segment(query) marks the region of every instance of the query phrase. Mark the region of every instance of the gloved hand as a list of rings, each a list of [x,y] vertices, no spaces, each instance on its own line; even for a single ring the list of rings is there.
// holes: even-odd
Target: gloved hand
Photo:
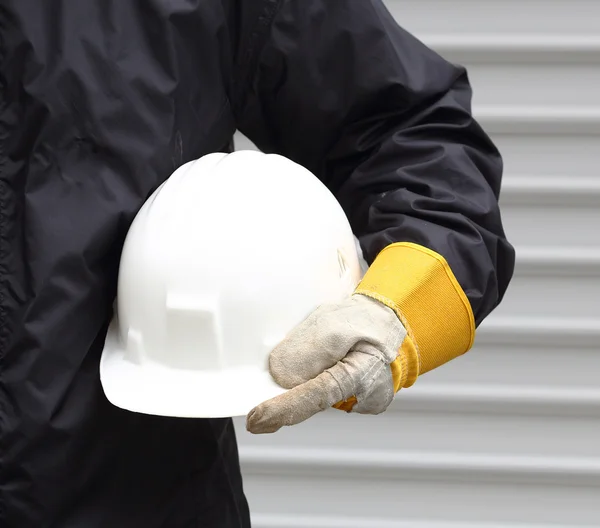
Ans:
[[[271,353],[269,368],[276,382],[290,390],[255,407],[247,416],[247,430],[253,433],[275,432],[285,425],[295,425],[332,406],[342,410],[373,414],[381,413],[387,408],[398,390],[411,386],[420,374],[429,371],[467,351],[472,346],[475,324],[469,302],[443,257],[423,247],[408,242],[387,246],[377,257],[352,296],[344,302],[320,306],[289,334]]]
[[[347,401],[339,406],[360,413],[377,414],[383,412],[393,400],[395,391],[391,365],[398,357],[407,334],[406,329],[394,311],[378,301],[364,295],[356,294],[339,304],[327,304],[318,308],[277,346],[270,355],[270,372],[278,384],[291,390],[258,406],[249,413],[247,420],[247,428],[254,433],[274,432],[284,425],[294,425],[339,402],[355,397],[356,403]]]

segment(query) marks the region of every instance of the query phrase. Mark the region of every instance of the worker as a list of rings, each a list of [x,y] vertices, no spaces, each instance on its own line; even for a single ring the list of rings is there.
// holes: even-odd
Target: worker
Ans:
[[[339,304],[320,307],[273,349],[270,366],[274,379],[291,390],[258,404],[248,415],[248,430],[265,434],[310,418],[316,412],[333,404],[344,410],[373,413],[385,411],[393,392],[408,390],[418,377],[456,358],[471,346],[475,329],[501,301],[513,273],[514,252],[504,233],[498,202],[502,173],[502,156],[470,112],[472,92],[465,69],[442,58],[397,24],[381,0],[192,0],[64,1],[3,0],[0,12],[0,522],[2,528],[221,528],[250,526],[249,510],[243,490],[232,419],[186,419],[130,412],[109,403],[100,385],[99,364],[116,294],[120,256],[128,228],[147,198],[181,165],[211,152],[231,152],[234,132],[239,129],[264,152],[281,154],[312,172],[333,193],[347,215],[370,267],[354,295]],[[228,195],[217,197],[227,209]]]

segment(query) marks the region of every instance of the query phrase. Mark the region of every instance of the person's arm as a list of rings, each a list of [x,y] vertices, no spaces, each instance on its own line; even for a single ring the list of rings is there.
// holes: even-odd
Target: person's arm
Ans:
[[[331,189],[345,210],[370,266],[358,292],[376,298],[394,309],[407,328],[419,354],[418,375],[431,370],[467,351],[472,345],[475,328],[502,300],[514,269],[514,251],[504,235],[498,203],[503,164],[499,152],[471,114],[471,90],[465,68],[449,63],[399,26],[380,0],[288,0],[265,3],[241,64],[237,112],[238,128],[265,152],[278,152],[307,167]]]

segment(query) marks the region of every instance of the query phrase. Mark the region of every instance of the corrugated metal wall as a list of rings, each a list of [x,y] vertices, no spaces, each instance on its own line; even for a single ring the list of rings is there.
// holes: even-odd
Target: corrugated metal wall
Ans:
[[[253,437],[244,431],[243,420],[237,421],[245,485],[256,528],[528,527],[600,526],[600,0],[387,0],[399,23],[451,60],[467,65],[475,91],[474,111],[504,153],[506,170],[502,200],[506,230],[518,253],[517,272],[504,302],[481,327],[471,353],[420,379],[414,387],[400,394],[388,412],[376,417],[353,416],[334,411],[323,413],[302,425],[268,436]],[[249,146],[242,138],[237,148]]]

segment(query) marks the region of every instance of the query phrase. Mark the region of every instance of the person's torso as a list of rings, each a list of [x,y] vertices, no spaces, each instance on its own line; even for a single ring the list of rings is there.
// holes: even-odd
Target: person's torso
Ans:
[[[55,1],[12,0],[4,2],[0,14],[0,419],[0,525],[23,528],[103,528],[211,526],[247,526],[247,509],[241,490],[234,435],[230,421],[179,421],[126,413],[107,404],[98,381],[97,363],[115,292],[121,246],[132,218],[150,193],[180,165],[211,151],[227,150],[236,127],[231,102],[233,90],[233,44],[227,3],[219,0]]]

